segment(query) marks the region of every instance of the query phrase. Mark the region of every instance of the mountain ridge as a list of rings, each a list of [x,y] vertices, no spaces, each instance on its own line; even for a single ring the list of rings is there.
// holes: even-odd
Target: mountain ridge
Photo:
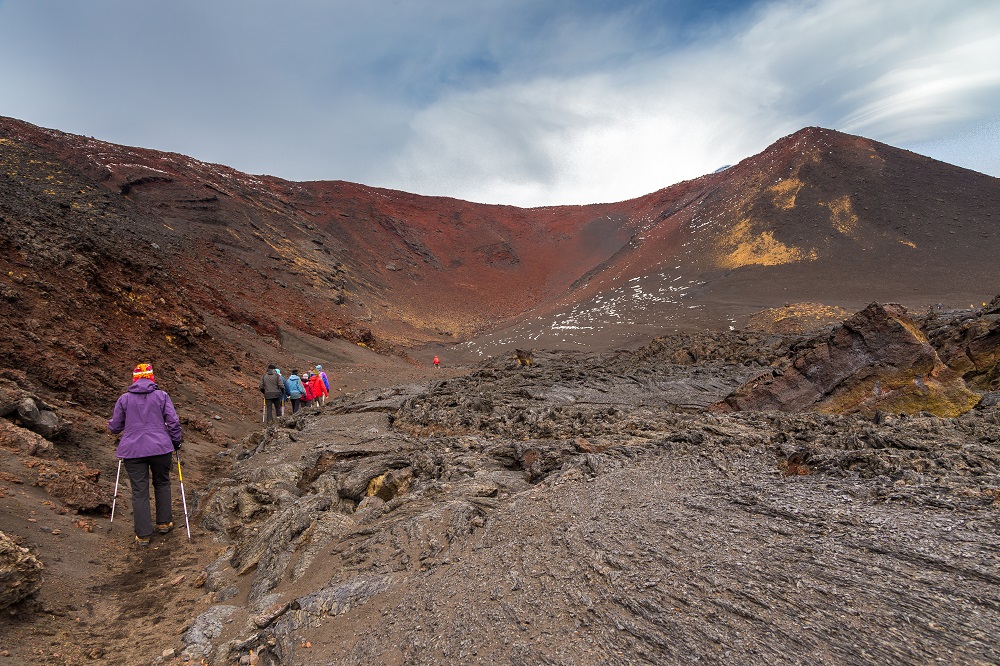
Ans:
[[[21,188],[58,201],[80,237],[96,216],[80,214],[97,207],[105,217],[112,202],[128,209],[126,228],[182,272],[180,283],[194,308],[274,336],[286,328],[321,337],[341,337],[381,349],[469,343],[484,334],[495,339],[469,345],[476,356],[504,352],[512,345],[497,343],[497,332],[544,346],[606,346],[654,337],[661,331],[739,326],[754,311],[788,302],[819,302],[857,310],[873,300],[898,301],[912,308],[944,301],[953,306],[990,298],[991,258],[1000,248],[990,215],[1000,204],[1000,180],[862,138],[814,127],[803,129],[729,168],[621,202],[526,209],[412,194],[341,181],[290,182],[269,176],[253,176],[176,154],[115,145],[3,118],[0,128],[9,156],[15,144],[41,152],[35,162],[49,163],[49,173],[21,174]],[[56,191],[57,164],[74,173],[78,187]],[[8,184],[18,186],[17,170],[8,168]],[[282,302],[280,314],[261,305]]]

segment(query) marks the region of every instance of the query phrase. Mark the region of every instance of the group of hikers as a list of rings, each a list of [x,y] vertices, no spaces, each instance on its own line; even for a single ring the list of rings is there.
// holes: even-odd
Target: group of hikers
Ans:
[[[283,377],[280,370],[274,364],[270,364],[260,381],[259,388],[265,400],[262,418],[264,423],[268,424],[284,414],[284,403],[290,401],[293,414],[298,412],[299,408],[313,404],[323,404],[328,396],[330,387],[329,380],[321,365],[315,365],[315,372],[305,372],[300,376],[297,370],[293,370],[287,379]]]
[[[139,363],[133,369],[131,386],[116,402],[108,427],[112,434],[121,434],[116,450],[120,470],[123,465],[131,485],[135,541],[138,546],[148,546],[154,531],[167,535],[173,528],[170,481],[171,460],[176,457],[179,477],[181,473],[178,452],[183,440],[180,421],[169,395],[157,386],[151,363]],[[295,369],[286,380],[275,365],[270,364],[258,387],[265,397],[265,422],[269,423],[282,414],[285,400],[291,401],[292,413],[313,402],[324,403],[329,394],[329,380],[321,365],[315,365],[315,372],[306,372],[301,375]],[[155,525],[151,515],[150,485],[155,499]],[[116,477],[114,494],[117,500],[118,481]]]
[[[132,491],[135,538],[138,546],[147,546],[154,531],[167,535],[173,528],[170,482],[171,459],[176,458],[179,478],[181,473],[178,451],[181,447],[183,439],[180,421],[169,395],[157,386],[151,363],[138,363],[133,370],[131,386],[116,402],[108,427],[112,433],[121,435],[116,450],[120,470],[124,465]],[[313,372],[298,373],[296,369],[285,379],[275,364],[270,364],[258,384],[265,401],[263,419],[266,425],[283,415],[285,401],[290,401],[293,414],[308,404],[324,404],[330,390],[329,378],[321,365],[316,365]],[[155,524],[151,517],[150,484],[155,498]],[[440,360],[436,355],[432,361],[435,368],[440,368]],[[115,495],[117,499],[118,480],[116,476]],[[112,521],[115,514],[112,503]]]

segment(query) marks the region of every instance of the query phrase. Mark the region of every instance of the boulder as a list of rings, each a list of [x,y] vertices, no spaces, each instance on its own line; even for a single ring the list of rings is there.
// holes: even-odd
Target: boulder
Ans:
[[[58,460],[34,460],[25,464],[33,468],[38,476],[34,485],[44,488],[49,495],[59,500],[67,507],[81,512],[106,514],[110,512],[111,488],[100,484],[100,470],[87,467],[83,462],[71,463]]]
[[[716,411],[816,411],[826,413],[859,413],[871,416],[877,411],[912,414],[928,412],[937,416],[950,417],[964,413],[977,404],[979,396],[968,389],[960,374],[947,366],[938,356],[926,337],[900,305],[873,303],[836,327],[828,334],[813,339],[801,347],[785,368],[777,374],[758,377],[743,385],[712,408]]]
[[[65,432],[69,424],[54,411],[40,398],[24,390],[15,382],[5,379],[0,379],[0,417],[5,417],[11,420],[17,420],[18,424],[46,438],[51,439]]]
[[[32,456],[45,457],[54,455],[54,448],[51,442],[38,434],[16,425],[4,419],[0,419],[0,446]]]
[[[25,396],[20,403],[17,410],[19,420],[22,426],[48,439],[52,439],[62,434],[68,427],[68,423],[59,416],[56,412],[40,407],[35,398]]]
[[[42,581],[42,564],[29,550],[18,545],[4,533],[0,531],[0,609],[6,608],[36,594],[40,589]]]

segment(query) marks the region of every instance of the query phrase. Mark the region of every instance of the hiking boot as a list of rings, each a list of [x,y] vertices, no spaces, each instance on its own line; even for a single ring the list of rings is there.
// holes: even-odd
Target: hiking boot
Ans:
[[[141,537],[137,535],[135,537],[135,542],[138,547],[144,547],[149,546],[150,542],[150,537]]]
[[[157,524],[157,529],[160,534],[168,534],[173,528],[174,524],[171,520],[171,522]]]

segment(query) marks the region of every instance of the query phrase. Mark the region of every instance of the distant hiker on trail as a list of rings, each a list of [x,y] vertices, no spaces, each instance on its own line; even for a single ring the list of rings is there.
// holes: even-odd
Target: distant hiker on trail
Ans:
[[[287,391],[284,380],[278,372],[274,364],[269,364],[267,371],[260,380],[259,389],[265,397],[265,413],[264,420],[265,424],[271,424],[280,413],[281,405]]]
[[[282,380],[283,382],[283,388],[284,390],[281,399],[280,410],[278,416],[284,417],[285,407],[285,403],[289,396],[287,384],[287,381],[282,374],[280,368],[275,368],[275,371]]]
[[[327,374],[323,370],[322,365],[316,365],[315,368],[316,373],[318,373],[326,389],[328,394],[330,390],[330,385],[329,380]]]
[[[325,403],[325,399],[329,393],[319,374],[313,374],[308,378],[307,389],[307,394],[311,395],[312,404],[320,405]]]
[[[139,363],[133,371],[133,383],[117,401],[107,427],[114,434],[122,433],[116,451],[116,457],[123,460],[132,490],[135,538],[138,545],[145,546],[149,544],[153,529],[150,510],[149,484],[151,473],[156,507],[156,529],[163,535],[173,528],[170,481],[171,456],[181,445],[183,437],[180,423],[169,395],[156,385],[151,363]]]
[[[433,359],[433,364],[436,370],[440,367],[440,360],[439,358],[436,354]]]
[[[298,375],[298,371],[293,369],[291,374],[286,381],[286,385],[291,403],[293,415],[300,409],[300,402],[305,396],[306,390],[301,379]]]

